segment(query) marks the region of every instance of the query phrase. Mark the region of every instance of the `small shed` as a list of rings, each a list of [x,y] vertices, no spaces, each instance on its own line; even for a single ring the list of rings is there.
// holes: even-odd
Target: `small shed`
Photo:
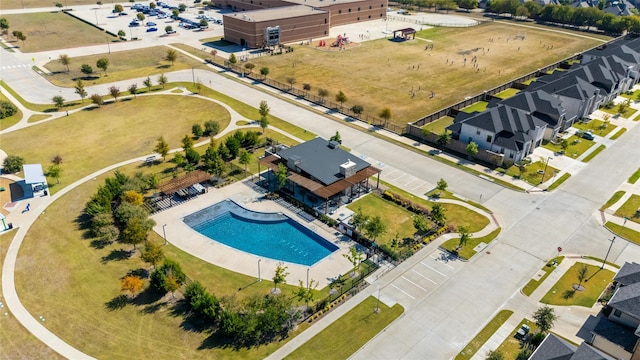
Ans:
[[[31,186],[31,189],[34,195],[45,191],[47,181],[42,168],[42,164],[23,164],[23,169],[25,181],[25,186]]]
[[[412,28],[405,28],[403,29],[395,30],[393,33],[393,38],[396,39],[402,39],[404,40],[415,39],[416,34],[416,30]]]

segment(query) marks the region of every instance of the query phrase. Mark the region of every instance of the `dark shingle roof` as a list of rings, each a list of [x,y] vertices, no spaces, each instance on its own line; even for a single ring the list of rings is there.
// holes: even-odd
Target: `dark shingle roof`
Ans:
[[[613,280],[623,285],[629,285],[637,283],[640,283],[640,264],[634,262],[630,263],[626,261],[624,265],[623,265],[615,276]]]
[[[279,156],[286,160],[290,158],[297,158],[299,162],[296,167],[318,180],[326,186],[344,178],[340,173],[340,165],[350,161],[355,163],[355,171],[357,172],[370,166],[369,163],[345,151],[338,147],[334,148],[330,148],[330,142],[322,138],[318,137],[317,138],[278,152]]]
[[[502,104],[531,113],[542,120],[552,125],[556,125],[564,112],[561,101],[547,92],[540,90],[535,91],[525,91],[503,101]]]
[[[529,358],[529,360],[569,360],[572,356],[577,348],[573,345],[553,334],[549,334],[532,354]]]
[[[576,350],[574,354],[571,358],[571,360],[616,360],[616,358],[612,357],[601,351],[583,342]]]
[[[615,292],[608,304],[615,309],[622,311],[628,315],[640,320],[640,283],[636,283],[629,285],[620,287]]]
[[[599,320],[592,332],[624,348],[628,352],[632,353],[639,336],[634,335],[634,329],[625,327],[618,324],[605,318],[599,318]]]

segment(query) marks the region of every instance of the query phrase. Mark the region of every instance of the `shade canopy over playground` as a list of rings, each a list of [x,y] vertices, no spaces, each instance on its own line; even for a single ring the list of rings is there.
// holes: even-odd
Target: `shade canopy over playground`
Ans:
[[[416,30],[412,28],[405,28],[403,29],[395,30],[393,33],[393,38],[401,38],[406,40],[411,39],[415,39],[416,34]]]

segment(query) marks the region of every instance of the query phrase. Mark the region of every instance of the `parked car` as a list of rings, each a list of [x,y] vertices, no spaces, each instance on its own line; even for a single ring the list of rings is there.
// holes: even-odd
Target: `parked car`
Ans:
[[[582,133],[582,138],[589,140],[594,140],[595,138],[592,132],[588,131]]]
[[[176,32],[176,30],[169,30],[165,32],[168,34],[175,34]]]
[[[526,338],[530,331],[530,327],[525,324],[523,324],[520,329],[516,332],[515,337],[518,339],[523,340]]]
[[[120,11],[119,16],[126,16],[129,14],[125,12],[121,12]]]
[[[154,32],[159,30],[155,27],[150,27],[148,28],[147,28],[146,32]]]
[[[140,26],[140,24],[137,20],[133,20],[129,23],[129,27],[135,27]]]
[[[153,27],[157,26],[157,24],[153,22],[147,22],[146,25],[148,27]]]

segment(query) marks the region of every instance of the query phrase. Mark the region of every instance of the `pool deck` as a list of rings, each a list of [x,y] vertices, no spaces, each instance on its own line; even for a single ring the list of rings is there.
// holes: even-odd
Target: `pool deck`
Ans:
[[[248,182],[240,182],[218,189],[210,187],[208,192],[196,198],[151,216],[157,222],[153,230],[162,237],[164,228],[167,241],[182,250],[205,261],[233,271],[258,278],[258,266],[260,266],[261,279],[271,280],[280,261],[272,259],[261,257],[238,250],[214,241],[202,235],[184,223],[182,219],[188,215],[226,199],[230,199],[250,210],[266,212],[281,212],[336,245],[339,249],[310,267],[303,265],[285,262],[289,276],[285,279],[288,284],[297,285],[299,280],[306,282],[309,268],[309,278],[319,282],[319,288],[326,286],[338,275],[347,273],[352,267],[351,263],[343,256],[355,243],[333,229],[316,220],[309,222],[274,201],[268,200],[258,200],[263,194],[257,191]]]

